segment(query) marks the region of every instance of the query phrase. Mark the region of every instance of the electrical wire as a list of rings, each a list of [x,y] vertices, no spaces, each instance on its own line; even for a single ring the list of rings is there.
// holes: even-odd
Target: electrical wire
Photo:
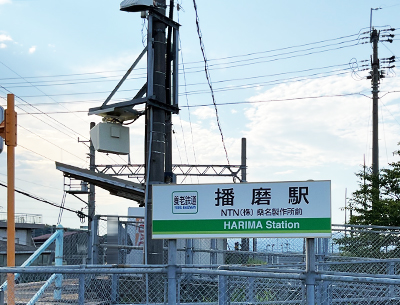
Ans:
[[[28,148],[20,144],[18,144],[18,147],[20,147],[31,152],[40,156],[44,158],[53,162],[55,162],[55,161],[43,155]]]
[[[308,46],[325,42],[338,40],[355,36],[359,36],[364,33],[354,34],[326,40],[294,46],[292,46],[276,49],[257,52],[248,53],[244,54],[225,57],[220,58],[208,59],[208,62],[220,61],[228,59],[246,57],[273,52],[306,46]],[[15,78],[0,78],[0,80],[24,79],[37,78],[53,78],[69,76],[80,76],[98,74],[121,72],[124,72],[124,70],[112,70],[110,71],[103,71],[83,73],[67,74],[52,75],[44,76],[30,76]],[[307,49],[294,51],[290,52],[282,53],[272,55],[272,57],[285,55],[290,54],[297,52],[303,52],[309,50],[314,50],[317,48],[321,48],[345,43],[349,42],[358,41],[363,38],[357,37],[359,38],[343,42],[338,42],[338,43],[315,47]],[[267,55],[263,57],[253,58],[247,60],[243,59],[239,61],[229,61],[221,64],[225,65],[232,63],[242,62],[249,61],[253,61],[257,59],[269,57]],[[190,65],[195,64],[202,63],[202,61],[193,61],[191,62],[186,62],[185,65]],[[107,76],[101,76],[103,77],[90,78],[88,79],[92,79],[111,78]],[[140,70],[145,70],[145,68],[136,68],[136,73]],[[191,69],[197,69],[201,67],[192,67],[190,68],[186,68],[186,70]],[[55,81],[41,81],[38,83],[45,82],[57,82]],[[39,82],[25,81],[34,84]],[[217,64],[209,64],[209,68],[215,65]],[[194,73],[190,71],[186,71],[186,73]],[[145,78],[146,74],[140,74]],[[133,79],[139,79],[142,77],[136,77]],[[194,71],[195,72],[201,72],[204,70]],[[20,84],[18,83],[10,83],[13,84]],[[69,81],[67,80],[60,80],[63,81]],[[71,84],[77,84],[75,83],[68,83]],[[79,80],[84,82],[85,80]],[[335,50],[336,48],[332,49]]]
[[[347,74],[349,72],[343,72],[330,75],[313,74],[314,77],[305,78],[300,76],[281,80],[276,80],[259,83],[254,83],[242,84],[238,86],[227,86],[214,89],[214,92],[222,92],[239,90],[246,89],[257,88],[261,86],[269,86],[285,84],[295,82],[310,80],[318,78],[318,79],[325,78],[331,76],[338,76]],[[190,95],[194,95],[203,94],[208,92],[208,90],[204,89],[202,90],[197,90],[185,92],[185,94]],[[344,70],[351,70],[348,68]],[[180,95],[184,94],[182,92]]]
[[[53,187],[52,187],[41,184],[31,181],[18,178],[15,178],[15,180],[17,180],[32,184],[42,187],[54,190],[57,188]],[[8,176],[7,175],[6,173],[1,173],[0,171],[0,175],[4,176]]]
[[[187,107],[189,104],[188,95],[186,94],[187,90],[187,82],[186,77],[184,60],[183,56],[182,45],[180,37],[179,38],[179,42],[182,65],[183,73],[184,84],[185,92],[184,96],[185,96],[186,103]],[[195,164],[197,164],[197,159],[195,149],[192,122],[191,117],[190,108],[187,108],[188,112],[188,117],[192,142],[192,148],[194,159]],[[186,147],[186,143],[184,135],[184,131],[181,120],[180,119],[180,124],[182,132],[186,157],[187,163],[189,163],[187,150]],[[178,117],[181,118],[181,116]]]
[[[234,105],[251,104],[259,103],[274,102],[279,102],[297,100],[313,99],[318,98],[344,97],[356,95],[360,95],[371,99],[371,97],[360,92],[355,92],[357,93],[352,93],[333,95],[312,96],[298,97],[283,99],[260,100],[254,101],[245,101],[227,102],[217,103],[218,106]],[[211,106],[215,105],[212,103],[208,103],[210,104],[205,104],[187,105],[183,108],[189,108],[187,109],[202,107]],[[387,92],[382,96],[380,98],[388,94],[395,93],[399,93],[400,91],[391,91]]]
[[[86,160],[85,160],[73,153],[61,147],[53,142],[52,142],[45,138],[30,130],[26,128],[19,124],[18,123],[18,127],[19,127],[33,134],[43,140],[58,148],[75,157],[86,162]]]
[[[55,207],[72,212],[78,215],[78,217],[83,216],[87,217],[89,216],[85,214],[81,211],[71,209],[64,206],[62,206],[47,200],[35,195],[27,193],[27,192],[21,190],[15,189],[15,192],[23,195],[38,201],[43,202]],[[7,189],[7,185],[1,182],[0,181],[0,186],[6,187]]]
[[[319,67],[306,69],[295,71],[282,72],[273,74],[266,75],[262,75],[250,77],[231,79],[215,81],[212,83],[226,82],[236,80],[243,80],[257,78],[276,76],[289,74],[306,72],[331,68],[345,66],[348,64],[337,64],[323,67]],[[69,85],[73,84],[73,85],[85,83],[94,83],[98,81],[85,81],[83,82],[63,83],[36,85],[39,86],[56,86]],[[182,60],[182,70],[181,74],[182,74],[185,80],[185,85],[179,85],[185,87],[199,85],[205,83],[196,83],[186,84],[186,73],[184,63]],[[19,83],[2,83],[5,87],[7,84],[7,88],[12,88],[31,87],[29,86],[11,86],[14,84],[21,84]],[[62,104],[64,102],[55,102],[58,104]],[[111,81],[109,80],[103,80],[100,82]],[[139,78],[144,80],[146,78],[142,77],[144,78]],[[104,100],[97,100],[101,102]],[[39,105],[36,102],[35,105]],[[138,77],[134,79],[139,79]],[[46,102],[42,104],[47,104]],[[127,81],[129,80],[131,79],[127,79]],[[133,89],[136,90],[138,89]]]
[[[48,117],[64,127],[65,128],[82,137],[87,139],[88,138],[84,136],[75,131],[71,128],[62,123],[50,116],[48,116]],[[27,82],[29,83],[29,81],[28,81],[21,76],[15,71],[1,61],[0,62],[1,64],[14,73],[19,77],[23,79]],[[35,88],[40,92],[44,94],[52,100],[57,103],[57,101],[53,99],[53,98],[49,96],[43,91],[36,86],[32,85]],[[39,109],[34,106],[30,103],[24,100],[22,100],[30,106],[39,111],[40,111]],[[69,110],[69,109],[62,105],[61,106],[67,110]],[[8,90],[10,93],[12,92]],[[3,86],[2,86],[3,88],[5,87]]]
[[[19,96],[17,95],[14,96],[18,98],[18,99],[24,102],[30,106],[37,110],[43,114],[47,117],[50,118],[55,121],[69,129],[73,131],[73,130],[64,124],[53,118],[49,115],[45,113],[36,107],[29,103]],[[34,115],[31,115],[34,117],[45,124],[54,129],[73,139],[75,139],[74,137],[58,128],[53,125],[52,125],[38,117]],[[15,105],[15,107],[23,111],[27,112],[26,110],[21,107],[21,105]],[[7,91],[7,92],[12,93],[11,91],[1,85],[0,86],[0,87]]]
[[[209,73],[207,60],[205,52],[205,48],[203,43],[202,36],[200,28],[200,23],[197,10],[196,0],[193,0],[193,2],[196,18],[196,22],[197,32],[199,40],[201,51],[203,56],[204,64],[204,68],[206,76],[207,81],[209,86],[215,111],[217,123],[221,137],[222,144],[224,149],[228,165],[230,165],[228,154],[225,143],[223,134],[220,123],[217,106],[212,85],[210,73]]]
[[[251,101],[231,102],[219,103],[216,105],[221,106],[232,105],[249,104],[268,103],[273,102],[277,102],[294,101],[299,100],[314,99],[325,98],[344,97],[360,95],[368,98],[371,99],[371,97],[364,94],[360,92],[355,92],[357,93],[338,94],[330,95],[310,96],[302,97],[297,97],[282,99],[259,100],[255,101]],[[190,105],[186,107],[191,108],[213,106],[213,104],[200,104],[196,105]]]
[[[221,80],[214,81],[213,83],[221,83],[233,81],[240,81],[268,77],[284,75],[299,73],[309,72],[317,70],[330,69],[328,68],[340,67],[348,64],[338,64],[336,65],[332,65],[328,66],[305,69],[304,70],[290,71],[272,74],[238,78]],[[54,94],[51,96],[61,96],[82,95],[91,94],[91,95],[103,93],[108,93],[108,90],[103,92],[87,92],[65,93]],[[70,101],[67,103],[79,103],[92,102],[94,103],[103,100],[79,100],[77,101]],[[185,80],[185,85],[180,85],[185,87],[185,89],[190,86],[194,86],[206,84],[207,83],[195,83],[187,84]],[[59,103],[35,103],[36,106],[42,105],[61,104]],[[28,95],[20,97],[30,97],[28,98],[37,97],[41,97],[44,95]],[[336,71],[344,71],[349,70],[348,69],[335,70],[323,73],[332,73]],[[283,78],[274,80],[275,82],[282,81],[289,79],[294,79],[292,78],[281,79]],[[183,93],[179,93],[182,95],[192,94],[192,92],[189,93],[187,90]],[[134,91],[139,89],[135,89],[125,90],[120,90],[121,92],[126,91]],[[121,101],[132,98],[128,97],[124,99],[118,99],[118,101]],[[314,76],[318,74],[308,74],[310,76]],[[302,77],[305,79],[306,75]],[[259,85],[257,82],[255,85]]]

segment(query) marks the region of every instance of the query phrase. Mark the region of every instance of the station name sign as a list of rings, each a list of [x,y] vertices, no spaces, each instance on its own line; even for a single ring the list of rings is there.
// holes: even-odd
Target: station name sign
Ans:
[[[152,236],[157,239],[172,238],[232,238],[273,237],[331,237],[331,181],[298,181],[296,182],[241,183],[223,184],[170,185],[153,185],[153,229]]]

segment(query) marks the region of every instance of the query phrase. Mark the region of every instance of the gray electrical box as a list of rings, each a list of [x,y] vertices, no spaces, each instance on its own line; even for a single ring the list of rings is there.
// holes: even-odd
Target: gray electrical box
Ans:
[[[125,155],[129,154],[130,141],[129,140],[129,128],[117,123],[102,122],[93,127],[90,131],[91,140],[96,151],[107,153],[109,153]]]

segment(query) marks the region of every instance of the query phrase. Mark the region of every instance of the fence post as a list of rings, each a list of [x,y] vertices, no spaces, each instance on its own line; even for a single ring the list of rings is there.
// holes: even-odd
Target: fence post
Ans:
[[[62,226],[63,225],[58,224],[57,229],[58,234],[55,241],[55,266],[62,266],[63,262],[63,239],[64,233],[63,235],[64,230]],[[62,288],[62,281],[63,277],[62,274],[58,274],[55,280],[55,284],[54,297],[55,300],[61,300]]]
[[[117,302],[117,297],[118,275],[116,274],[112,274],[111,289],[111,303],[114,304]]]
[[[193,239],[186,239],[185,263],[186,265],[190,265],[193,264]]]
[[[0,305],[4,305],[4,292],[3,288],[0,288]]]
[[[390,275],[394,275],[395,273],[395,263],[393,262],[389,262],[388,265],[388,274]],[[389,295],[392,299],[395,295],[394,291],[394,287],[393,285],[389,285]]]
[[[213,251],[210,254],[210,261],[211,265],[213,265],[217,264],[217,253]],[[211,250],[217,250],[217,240],[215,239],[211,239]]]
[[[330,304],[329,296],[328,291],[330,283],[329,281],[324,280],[321,285],[322,293],[320,294],[320,298],[322,299],[320,304]],[[328,238],[323,238],[322,241],[323,261],[325,262],[327,258],[329,250],[329,242]],[[324,265],[323,269],[321,270],[328,271],[329,271],[330,267],[328,265]]]
[[[168,304],[171,305],[176,305],[177,303],[177,297],[176,299],[177,293],[176,277],[177,265],[177,243],[176,239],[172,239],[168,240],[168,295]]]
[[[96,215],[93,220],[91,224],[91,233],[90,238],[91,236],[91,241],[90,241],[92,245],[91,248],[92,248],[91,259],[92,257],[91,263],[95,265],[98,264],[98,244],[99,246],[98,239],[98,233],[99,217],[100,216]]]
[[[78,300],[78,304],[80,305],[84,305],[85,303],[84,304],[85,297],[84,299],[85,289],[85,274],[80,274],[79,277],[79,285]]]
[[[253,277],[249,277],[248,279],[247,296],[248,304],[254,304],[256,303],[255,294],[255,279]]]
[[[306,291],[307,305],[315,305],[315,239],[313,238],[307,238],[306,241],[306,281],[305,279],[306,285]]]
[[[227,277],[223,275],[218,275],[218,305],[224,305],[228,304],[228,296],[227,281]]]

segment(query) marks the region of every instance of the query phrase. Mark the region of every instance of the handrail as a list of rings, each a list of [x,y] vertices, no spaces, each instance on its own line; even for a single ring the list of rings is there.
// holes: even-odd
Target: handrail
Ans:
[[[27,305],[31,305],[35,304],[40,297],[45,291],[48,286],[59,276],[61,276],[62,275],[53,274],[52,275],[43,285],[36,293],[32,298],[27,304]]]
[[[63,241],[63,234],[64,230],[62,226],[58,224],[57,229],[57,231],[47,239],[45,243],[44,243],[19,267],[24,267],[29,266],[44,252],[53,241],[56,241],[56,263],[55,261],[56,266],[58,266],[62,265],[63,247],[62,243]],[[4,292],[7,288],[7,281],[5,281],[0,287]],[[20,275],[21,274],[17,273],[15,275],[15,280],[17,280]],[[61,256],[61,260],[59,259]]]

